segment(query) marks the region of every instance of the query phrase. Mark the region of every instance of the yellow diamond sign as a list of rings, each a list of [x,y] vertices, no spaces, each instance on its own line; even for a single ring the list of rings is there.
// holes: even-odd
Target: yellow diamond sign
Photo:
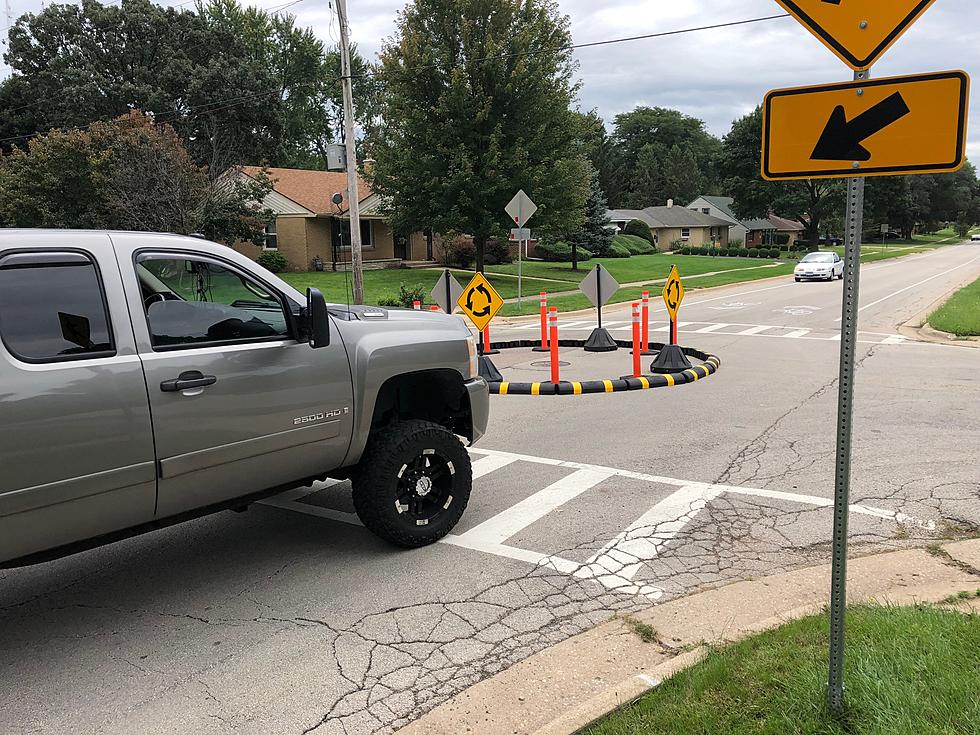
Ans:
[[[684,297],[685,291],[676,265],[674,265],[662,292],[663,299],[672,320],[676,321],[678,312],[682,301]]]
[[[903,33],[933,4],[936,0],[775,0],[849,66],[856,70],[863,70],[873,65]]]
[[[464,289],[457,302],[459,306],[468,317],[478,330],[482,331],[492,320],[504,304],[503,299],[481,272],[476,274]]]

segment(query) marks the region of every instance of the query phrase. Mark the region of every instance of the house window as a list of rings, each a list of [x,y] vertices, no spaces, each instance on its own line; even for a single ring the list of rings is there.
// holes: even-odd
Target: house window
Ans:
[[[350,223],[350,219],[346,220],[334,220],[333,230],[334,236],[334,242],[336,246],[343,250],[351,250]],[[375,245],[373,237],[373,220],[362,219],[360,222],[361,244],[363,249],[373,249]]]
[[[681,238],[684,240],[688,240],[690,237],[690,228],[682,228],[681,233]]]
[[[362,220],[360,222],[360,227],[362,247],[367,248],[374,248],[372,220]]]
[[[274,220],[264,228],[263,239],[263,250],[278,250],[278,243],[277,224]]]
[[[703,208],[702,207],[701,212],[706,215],[710,215],[710,208]]]

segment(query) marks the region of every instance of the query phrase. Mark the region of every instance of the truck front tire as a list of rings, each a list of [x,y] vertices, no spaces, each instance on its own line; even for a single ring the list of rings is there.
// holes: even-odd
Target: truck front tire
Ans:
[[[397,423],[373,435],[353,477],[353,499],[357,515],[367,528],[383,539],[402,547],[415,548],[434,543],[451,531],[459,521],[469,500],[472,484],[472,470],[469,455],[459,438],[443,426],[428,421],[412,420]]]

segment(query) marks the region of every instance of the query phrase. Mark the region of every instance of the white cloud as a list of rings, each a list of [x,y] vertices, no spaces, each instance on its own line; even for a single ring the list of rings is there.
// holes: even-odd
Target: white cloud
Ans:
[[[606,120],[639,104],[670,106],[704,119],[713,133],[724,136],[734,118],[754,109],[768,89],[849,79],[851,72],[791,18],[762,23],[579,50],[582,109],[596,108]],[[560,9],[570,16],[576,44],[778,14],[782,10],[770,0],[559,0]],[[956,69],[976,72],[980,64],[980,4],[974,0],[944,0],[932,7],[888,53],[873,73],[878,76]],[[394,30],[395,17],[406,0],[348,0],[353,38],[363,54],[371,59]],[[311,26],[320,38],[331,44],[337,36],[332,14],[321,0],[307,0],[289,8],[301,24]],[[980,159],[980,81],[974,86],[973,97],[977,114],[971,127],[969,153]],[[11,0],[14,14],[38,9],[37,0]],[[275,8],[282,0],[265,0],[258,5]]]

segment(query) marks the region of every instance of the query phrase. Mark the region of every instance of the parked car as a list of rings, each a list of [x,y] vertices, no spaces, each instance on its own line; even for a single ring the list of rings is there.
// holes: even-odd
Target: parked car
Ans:
[[[834,236],[820,236],[819,241],[820,245],[825,246],[840,246],[844,244],[842,238]]]
[[[980,233],[976,233],[971,236],[971,242],[976,242],[980,241]]]
[[[329,477],[352,480],[354,507],[365,526],[391,543],[412,548],[436,541],[451,530],[463,514],[471,492],[471,464],[461,437],[472,443],[484,434],[488,420],[488,386],[478,375],[476,344],[459,318],[427,312],[329,305],[315,288],[302,295],[279,278],[225,246],[187,237],[143,233],[7,230],[0,235],[0,567],[41,561],[226,508],[240,509],[269,494]]]
[[[843,261],[837,253],[831,252],[814,252],[804,256],[794,270],[794,276],[796,283],[806,279],[832,280],[836,278],[843,278]]]

